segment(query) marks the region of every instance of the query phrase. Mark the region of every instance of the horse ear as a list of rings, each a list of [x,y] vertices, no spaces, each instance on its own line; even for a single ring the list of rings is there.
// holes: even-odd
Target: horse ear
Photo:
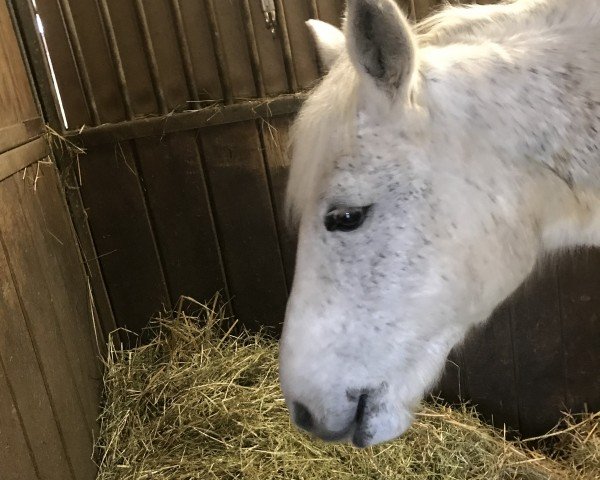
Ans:
[[[343,32],[334,26],[322,21],[310,19],[306,23],[314,38],[321,63],[326,69],[330,69],[345,48],[345,38]]]
[[[406,94],[409,90],[410,83],[416,68],[416,41],[415,36],[405,16],[393,0],[348,0],[345,28],[345,33],[348,50],[352,60],[359,70],[364,72],[375,81],[376,85],[383,90],[392,98],[399,94]]]

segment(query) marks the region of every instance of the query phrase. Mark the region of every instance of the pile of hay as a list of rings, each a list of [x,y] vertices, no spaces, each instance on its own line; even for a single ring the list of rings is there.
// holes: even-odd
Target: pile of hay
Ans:
[[[105,378],[105,406],[101,418],[101,435],[97,446],[100,465],[99,480],[133,480],[246,479],[253,480],[284,479],[403,479],[470,479],[600,479],[600,415],[566,419],[569,425],[552,433],[557,449],[552,456],[528,449],[524,444],[505,441],[501,433],[481,423],[473,410],[466,407],[458,411],[438,404],[424,406],[414,425],[404,437],[390,444],[362,450],[343,445],[326,444],[309,438],[292,427],[278,386],[276,342],[263,335],[225,333],[221,312],[212,307],[202,307],[198,319],[181,314],[156,322],[156,339],[146,346],[126,351],[111,346]]]

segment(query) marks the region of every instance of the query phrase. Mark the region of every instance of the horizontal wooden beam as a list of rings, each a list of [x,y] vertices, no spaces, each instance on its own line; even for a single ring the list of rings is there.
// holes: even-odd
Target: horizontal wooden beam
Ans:
[[[20,123],[0,128],[0,154],[20,146],[41,135],[44,130],[44,125],[42,120],[39,116],[22,122]]]
[[[305,93],[284,95],[270,99],[254,100],[231,105],[217,105],[198,110],[175,113],[157,117],[148,117],[112,124],[106,124],[95,127],[85,128],[66,132],[66,136],[72,140],[76,140],[85,147],[117,142],[181,131],[192,130],[205,127],[245,121],[261,118],[269,118],[291,114],[297,112],[305,99]]]
[[[16,148],[0,154],[0,182],[32,164],[46,157],[50,154],[50,149],[45,137],[38,137],[38,138]]]

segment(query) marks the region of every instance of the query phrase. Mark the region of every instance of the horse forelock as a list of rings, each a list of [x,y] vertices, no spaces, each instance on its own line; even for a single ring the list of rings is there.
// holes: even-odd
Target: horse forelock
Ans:
[[[316,199],[322,179],[333,164],[335,158],[352,152],[353,146],[357,108],[358,75],[345,55],[340,58],[320,84],[315,87],[301,109],[290,131],[290,151],[292,159],[286,195],[286,209],[289,220],[294,224],[298,222],[304,209]]]

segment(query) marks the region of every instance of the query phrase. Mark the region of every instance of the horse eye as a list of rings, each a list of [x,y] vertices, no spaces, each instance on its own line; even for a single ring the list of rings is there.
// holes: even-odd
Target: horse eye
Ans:
[[[370,208],[370,206],[364,207],[347,207],[333,208],[326,214],[324,223],[327,230],[330,231],[337,231],[347,232],[355,230],[361,226],[365,219],[366,215]]]

